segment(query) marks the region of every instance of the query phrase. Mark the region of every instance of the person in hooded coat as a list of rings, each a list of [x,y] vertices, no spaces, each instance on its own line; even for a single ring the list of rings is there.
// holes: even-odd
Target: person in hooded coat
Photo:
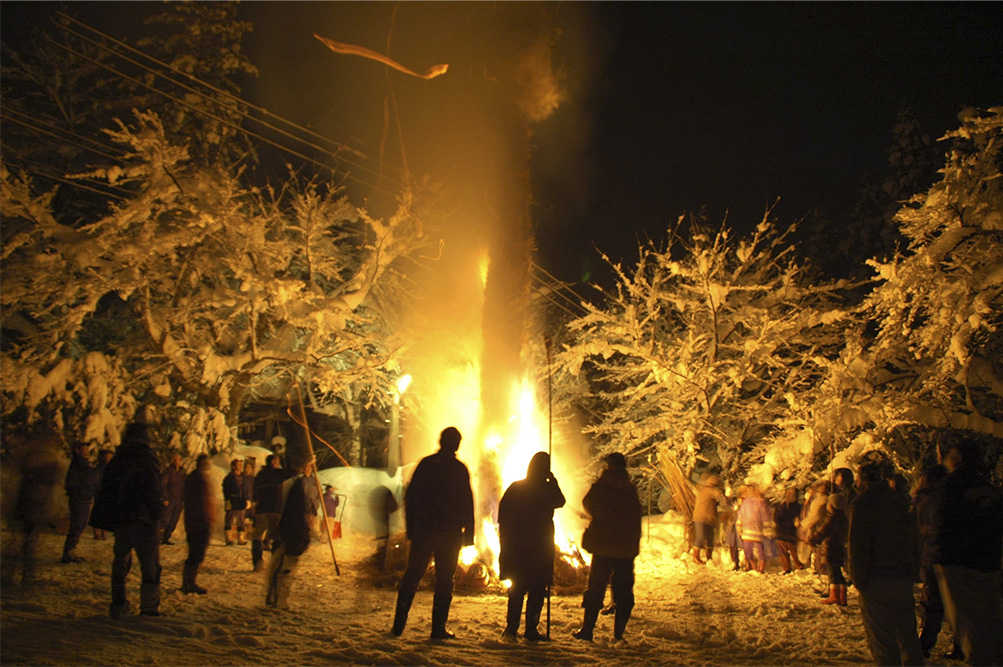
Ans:
[[[581,628],[572,634],[577,640],[592,641],[596,622],[602,608],[606,587],[611,581],[613,601],[616,607],[614,619],[614,638],[621,641],[634,604],[634,560],[639,553],[642,509],[636,490],[627,473],[625,457],[615,451],[605,458],[606,467],[598,479],[590,488],[583,500],[583,508],[591,519],[582,540],[582,547],[593,554],[587,589],[583,596],[584,617]]]
[[[556,479],[550,471],[550,456],[544,452],[537,452],[530,461],[525,479],[513,482],[501,498],[498,509],[499,535],[500,539],[499,576],[502,580],[509,579],[512,583],[508,593],[507,621],[504,635],[513,639],[517,633],[524,599],[527,595],[525,638],[531,641],[547,640],[546,636],[540,634],[537,629],[547,589],[553,582],[554,536],[554,510],[564,506],[566,501]]]
[[[164,508],[161,520],[161,545],[174,545],[170,540],[183,510],[184,488],[187,472],[182,468],[183,458],[178,454],[174,454],[162,474],[162,481],[165,493]]]
[[[715,531],[718,520],[718,504],[724,501],[724,493],[719,489],[720,481],[717,475],[705,473],[702,477],[696,493],[692,517],[693,527],[693,560],[700,565],[705,563],[700,556],[701,549],[706,552],[706,562],[711,563],[715,539]]]
[[[845,606],[847,602],[847,582],[842,570],[845,565],[848,524],[844,494],[832,493],[827,500],[827,513],[824,519],[814,526],[811,543],[821,548],[822,558],[829,565],[830,575],[829,597],[823,600],[821,604],[837,604]]]

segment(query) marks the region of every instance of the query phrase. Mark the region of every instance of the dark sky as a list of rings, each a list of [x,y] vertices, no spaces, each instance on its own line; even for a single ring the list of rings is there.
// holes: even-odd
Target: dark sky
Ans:
[[[244,88],[248,99],[376,157],[385,96],[392,89],[404,114],[431,115],[448,102],[448,82],[387,75],[382,66],[325,50],[312,33],[385,51],[392,25],[391,55],[416,70],[450,61],[452,82],[474,81],[482,62],[503,57],[511,36],[543,25],[562,31],[555,50],[566,77],[569,99],[552,117],[534,128],[533,187],[540,263],[563,279],[577,282],[599,266],[593,243],[615,258],[633,258],[638,237],[664,238],[666,227],[684,212],[707,207],[714,222],[728,210],[731,223],[741,229],[757,222],[769,202],[782,198],[776,213],[782,222],[793,222],[817,206],[840,218],[852,208],[856,188],[866,173],[882,174],[898,109],[908,104],[935,138],[957,125],[956,115],[963,107],[1003,105],[1003,14],[996,3],[601,3],[452,5],[447,3],[250,2],[242,6],[240,15],[256,24],[245,48],[261,72],[258,81]],[[134,33],[143,16],[163,8],[159,3],[70,3],[74,14],[113,35]],[[43,3],[1,3],[0,16],[5,40],[42,14]],[[435,142],[434,131],[416,121],[404,129],[412,170],[424,169],[423,151]]]

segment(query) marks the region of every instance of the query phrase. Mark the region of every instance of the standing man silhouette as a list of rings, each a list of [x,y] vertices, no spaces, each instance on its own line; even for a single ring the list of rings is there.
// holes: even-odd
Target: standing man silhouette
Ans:
[[[435,560],[435,591],[433,599],[431,638],[436,639],[451,639],[456,636],[446,629],[453,588],[453,578],[461,546],[474,544],[474,522],[473,501],[468,468],[455,457],[462,437],[457,428],[449,427],[440,432],[439,451],[422,459],[417,466],[404,496],[406,529],[410,545],[408,566],[401,580],[391,634],[399,637],[403,632],[414,595],[433,555]]]

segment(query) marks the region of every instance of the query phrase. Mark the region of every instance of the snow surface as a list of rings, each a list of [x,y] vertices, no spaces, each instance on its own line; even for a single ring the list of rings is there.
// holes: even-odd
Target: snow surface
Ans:
[[[241,665],[245,664],[466,665],[676,665],[870,664],[855,591],[851,588],[848,607],[822,606],[812,588],[819,580],[805,571],[783,576],[772,563],[766,574],[732,572],[717,560],[710,566],[698,566],[680,554],[681,522],[671,514],[646,519],[641,555],[637,560],[636,607],[623,643],[612,643],[612,617],[600,617],[595,643],[580,642],[569,636],[581,620],[580,595],[552,598],[551,643],[502,642],[506,599],[499,594],[455,595],[449,625],[459,638],[448,643],[429,640],[432,591],[419,591],[403,637],[389,635],[396,592],[375,586],[366,574],[365,560],[374,550],[371,536],[352,531],[336,543],[341,576],[335,576],[328,546],[315,542],[306,553],[288,612],[264,607],[264,575],[252,572],[249,546],[222,546],[222,534],[215,534],[197,580],[210,590],[206,596],[180,594],[181,570],[187,549],[181,536],[174,534],[175,545],[161,547],[163,617],[128,616],[114,621],[108,617],[112,541],[95,541],[89,528],[77,549],[87,562],[70,565],[58,563],[63,536],[53,532],[41,536],[39,580],[30,590],[18,583],[4,588],[0,602],[0,660],[3,664],[100,665]],[[136,564],[129,576],[130,603],[138,606],[139,568]],[[943,655],[949,641],[943,632],[933,656]],[[720,547],[714,557],[729,559]]]

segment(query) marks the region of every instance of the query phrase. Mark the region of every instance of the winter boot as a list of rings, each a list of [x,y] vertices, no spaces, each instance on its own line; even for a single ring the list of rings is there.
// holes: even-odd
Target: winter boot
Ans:
[[[415,593],[399,590],[397,599],[393,624],[391,632],[394,636],[401,636],[404,630],[406,624],[407,618]],[[516,623],[518,625],[518,617]]]
[[[829,597],[820,602],[827,605],[832,604],[838,604],[840,599],[839,586],[837,585],[830,585],[830,592]]]
[[[442,595],[433,595],[431,639],[454,639],[455,635],[446,629],[445,625],[448,619],[452,596]]]
[[[595,626],[601,607],[586,607],[584,613],[583,622],[580,629],[572,633],[573,638],[585,641],[592,641]]]
[[[526,626],[524,637],[529,641],[549,641],[549,638],[544,634],[539,633],[538,628],[545,598],[545,594],[542,592],[535,593],[530,591],[527,598],[526,611]]]
[[[711,564],[713,560],[713,548],[709,547],[708,546],[705,550],[706,554],[706,562],[707,564]]]
[[[186,594],[206,594],[208,590],[196,584],[197,566],[185,563],[183,567],[183,581],[181,591]]]
[[[617,610],[614,619],[614,639],[618,641],[623,639],[623,634],[630,617],[633,605],[631,604],[626,605],[621,604],[617,606]]]
[[[838,593],[839,597],[838,604],[842,606],[847,606],[847,585],[840,585]]]
[[[252,565],[255,572],[261,571],[263,564],[263,545],[261,540],[252,540],[251,543]]]
[[[227,546],[233,545],[233,541],[229,527],[227,527],[224,532],[225,544]]]
[[[692,551],[693,561],[697,564],[704,564],[704,562],[700,556],[700,548],[694,547]]]
[[[238,528],[237,535],[237,544],[240,545],[246,545],[247,543],[244,538],[244,531],[239,529]]]

